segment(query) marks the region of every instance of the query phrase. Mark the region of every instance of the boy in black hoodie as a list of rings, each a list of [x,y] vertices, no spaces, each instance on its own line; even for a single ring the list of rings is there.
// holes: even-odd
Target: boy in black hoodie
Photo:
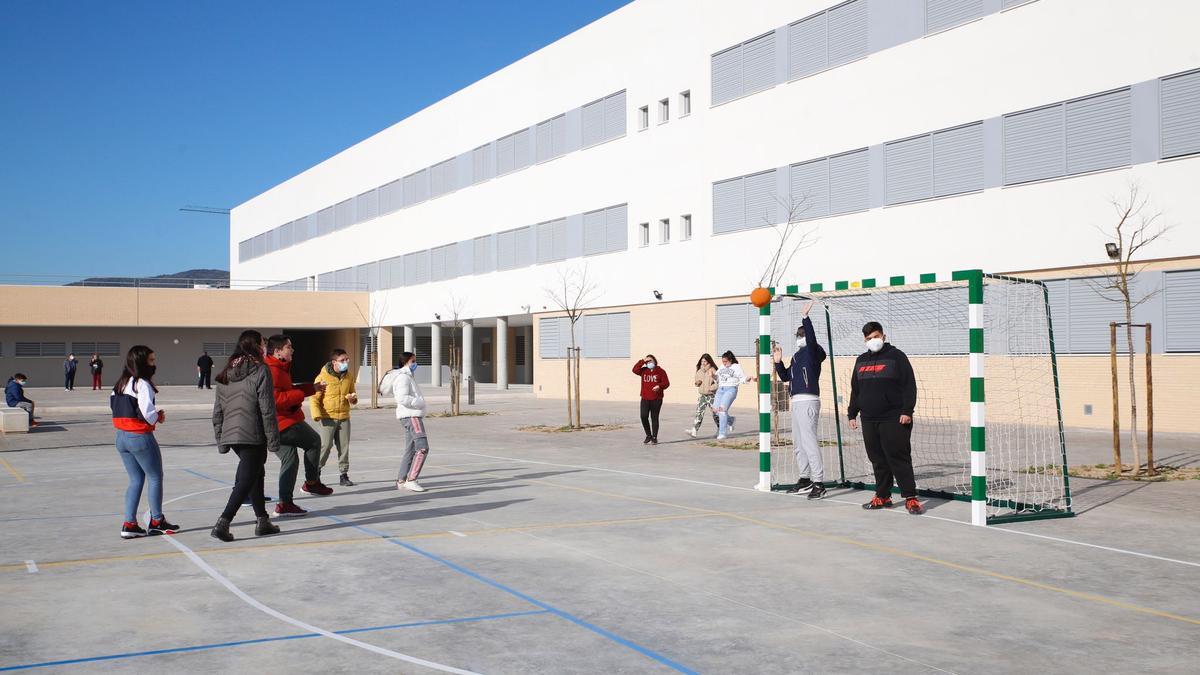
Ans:
[[[857,419],[861,411],[864,443],[875,476],[876,492],[874,498],[862,507],[870,510],[892,507],[891,492],[893,481],[898,484],[908,512],[917,516],[925,510],[917,498],[911,455],[911,437],[914,411],[917,398],[917,388],[911,364],[903,352],[888,343],[881,324],[875,321],[865,323],[862,330],[868,351],[860,355],[855,362],[851,378],[851,390],[848,412],[851,430],[859,428]]]

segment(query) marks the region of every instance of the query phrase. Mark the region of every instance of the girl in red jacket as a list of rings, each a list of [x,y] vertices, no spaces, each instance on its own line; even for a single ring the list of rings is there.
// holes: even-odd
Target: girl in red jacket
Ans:
[[[648,354],[633,366],[632,372],[641,377],[641,398],[640,417],[646,436],[643,443],[656,445],[659,426],[659,420],[663,399],[663,392],[671,385],[667,373],[657,364],[657,360],[652,354]]]

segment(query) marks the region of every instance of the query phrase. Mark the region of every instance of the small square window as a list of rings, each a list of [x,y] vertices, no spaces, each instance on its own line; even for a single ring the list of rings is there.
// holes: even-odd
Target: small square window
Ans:
[[[691,112],[691,101],[690,90],[679,93],[679,116],[682,117],[689,115]]]
[[[670,242],[671,235],[670,230],[670,219],[662,219],[659,221],[660,239],[660,244],[665,244]]]
[[[665,98],[659,101],[658,109],[659,113],[659,124],[666,123],[669,119],[669,99]]]
[[[649,245],[650,241],[650,226],[648,222],[639,224],[639,242],[641,247],[645,247]]]
[[[649,115],[648,106],[643,106],[639,108],[639,130],[644,130],[648,128],[649,122]]]
[[[692,237],[692,218],[690,214],[681,215],[681,240],[690,240]]]

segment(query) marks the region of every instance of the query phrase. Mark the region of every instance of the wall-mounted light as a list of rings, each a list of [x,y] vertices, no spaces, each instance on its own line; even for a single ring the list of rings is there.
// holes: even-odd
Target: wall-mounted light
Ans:
[[[1106,253],[1109,258],[1113,260],[1118,260],[1121,255],[1121,250],[1117,243],[1110,242],[1105,244]]]
[[[656,299],[657,300],[661,300],[663,299],[663,295],[660,291],[656,290],[651,291]]]
[[[527,304],[521,306],[522,311],[527,314],[530,313],[531,307],[531,306]]]
[[[441,318],[440,314],[436,313],[435,314],[435,319],[439,321],[441,320]]]

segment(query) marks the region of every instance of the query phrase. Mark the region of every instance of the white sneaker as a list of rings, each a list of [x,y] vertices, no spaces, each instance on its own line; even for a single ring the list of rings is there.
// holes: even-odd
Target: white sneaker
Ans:
[[[728,417],[727,433],[732,434],[735,430],[735,418],[731,416]]]
[[[690,428],[684,431],[687,433],[693,438],[697,438],[697,432],[694,428]]]
[[[412,480],[404,483],[404,487],[411,491],[418,492],[422,492],[427,491],[416,480]]]
[[[716,440],[726,440],[727,437],[723,435],[718,435],[717,437],[716,435]]]
[[[401,480],[397,480],[396,483],[396,489],[399,490],[403,490],[405,487],[405,481]]]

